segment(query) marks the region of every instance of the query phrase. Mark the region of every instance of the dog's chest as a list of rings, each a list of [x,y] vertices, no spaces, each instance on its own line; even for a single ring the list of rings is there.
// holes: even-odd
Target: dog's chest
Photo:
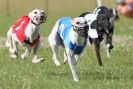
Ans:
[[[92,38],[97,38],[98,37],[98,33],[97,33],[95,25],[94,25],[97,19],[97,16],[93,14],[88,14],[83,18],[85,18],[89,27],[88,35]]]
[[[28,24],[25,30],[26,39],[28,39],[26,40],[30,39],[34,40],[38,35],[39,33],[39,29],[40,27],[33,24],[29,24],[29,26]]]
[[[70,38],[70,40],[72,43],[77,45],[78,46],[84,45],[85,41],[86,40],[82,37],[76,36],[72,34],[69,34]]]

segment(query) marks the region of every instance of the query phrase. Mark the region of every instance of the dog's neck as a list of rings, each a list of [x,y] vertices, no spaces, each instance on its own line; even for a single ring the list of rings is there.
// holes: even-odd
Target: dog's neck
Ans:
[[[82,37],[76,32],[72,29],[71,28],[69,36],[72,43],[77,45],[78,46],[84,45],[85,41],[85,37]]]
[[[36,38],[38,35],[40,27],[40,25],[36,25],[32,23],[29,23],[26,28],[25,30],[26,40],[29,40],[27,41],[32,42],[35,38],[36,40]]]
[[[34,23],[32,19],[31,22],[31,23],[35,25],[39,25],[35,23]]]

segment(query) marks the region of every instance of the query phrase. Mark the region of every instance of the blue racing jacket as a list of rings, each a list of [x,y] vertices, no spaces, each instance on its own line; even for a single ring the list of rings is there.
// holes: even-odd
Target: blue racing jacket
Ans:
[[[71,42],[69,35],[70,30],[74,30],[71,28],[73,28],[70,21],[72,19],[69,17],[63,17],[65,18],[61,18],[58,22],[58,32],[60,36],[63,41],[64,45],[71,49],[74,53],[75,54],[80,54],[82,52],[86,45],[87,41],[87,38],[84,44],[80,46],[78,46],[75,44]]]

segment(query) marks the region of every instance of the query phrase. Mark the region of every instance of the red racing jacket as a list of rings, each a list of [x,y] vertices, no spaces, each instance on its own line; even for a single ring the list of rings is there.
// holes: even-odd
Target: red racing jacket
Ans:
[[[25,30],[27,26],[30,22],[31,18],[30,20],[29,16],[23,16],[12,26],[13,32],[14,33],[15,33],[19,41],[22,43],[26,40]],[[40,35],[38,32],[38,35],[36,39],[31,43],[31,46],[35,46],[37,43],[38,45],[38,43],[40,40]]]

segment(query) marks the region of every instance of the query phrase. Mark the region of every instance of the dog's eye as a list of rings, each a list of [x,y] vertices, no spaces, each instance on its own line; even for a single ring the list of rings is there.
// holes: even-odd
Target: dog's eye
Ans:
[[[40,13],[44,15],[44,12]]]
[[[36,10],[34,13],[35,14],[37,14]]]
[[[80,24],[80,22],[76,22],[76,24]]]

